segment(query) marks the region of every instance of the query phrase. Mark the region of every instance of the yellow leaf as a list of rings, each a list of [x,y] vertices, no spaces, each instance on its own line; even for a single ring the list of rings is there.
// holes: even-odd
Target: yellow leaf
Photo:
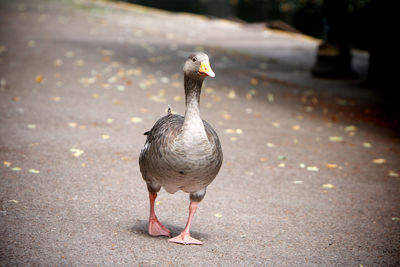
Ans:
[[[50,99],[53,101],[58,102],[62,99],[61,98],[60,96],[52,96]]]
[[[3,161],[3,163],[6,167],[10,167],[12,164],[12,163],[7,161]]]
[[[102,135],[102,138],[106,140],[110,138],[110,136],[108,135]]]
[[[379,158],[378,159],[374,159],[373,162],[373,163],[378,164],[383,164],[387,162],[385,159]]]
[[[223,115],[224,119],[228,120],[232,118],[232,115],[228,114],[229,113],[224,113]]]
[[[40,171],[35,169],[29,169],[28,171],[31,173],[36,174],[40,173]]]
[[[268,102],[273,103],[275,99],[273,94],[272,93],[268,93],[267,96]]]
[[[300,130],[301,127],[298,125],[294,125],[293,124],[292,129],[298,131],[296,130]]]
[[[318,172],[319,170],[319,168],[315,166],[308,166],[306,169],[309,171]]]
[[[388,176],[395,177],[400,177],[400,174],[392,170],[390,170],[388,174],[390,175]]]
[[[227,129],[226,128],[225,133],[230,134],[232,134],[236,132],[236,130],[232,129]]]
[[[364,148],[371,148],[372,146],[370,143],[366,142],[365,142],[362,144]]]
[[[135,123],[139,123],[143,121],[143,119],[139,117],[131,117],[130,121],[131,119],[131,122]]]
[[[236,95],[235,90],[230,90],[227,96],[227,98],[231,99],[235,99],[236,97]]]
[[[258,85],[258,80],[254,78],[253,77],[250,81],[250,84],[254,86]]]
[[[346,132],[353,132],[357,130],[357,127],[353,125],[349,125],[351,126],[346,126],[345,129]]]
[[[80,157],[84,152],[83,150],[76,148],[72,148],[71,147],[70,152],[72,152],[74,157]]]
[[[335,142],[341,142],[345,139],[341,136],[330,136],[330,141]]]
[[[328,189],[334,188],[334,185],[330,184],[323,184],[323,188],[330,188]]]
[[[336,168],[337,168],[337,164],[334,164],[326,163],[326,167],[331,169]]]
[[[37,75],[35,79],[36,83],[41,83],[43,80],[43,76],[41,75]]]
[[[222,214],[216,213],[218,214],[214,214],[215,217],[220,218],[222,217]]]

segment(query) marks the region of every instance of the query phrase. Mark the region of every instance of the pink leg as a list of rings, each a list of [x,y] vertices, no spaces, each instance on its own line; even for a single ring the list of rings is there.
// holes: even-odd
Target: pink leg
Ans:
[[[155,200],[157,196],[157,193],[155,193],[149,192],[150,206],[150,211],[149,224],[148,231],[151,236],[170,236],[170,231],[163,225],[159,222],[155,214],[154,206]]]
[[[204,243],[201,241],[191,237],[190,234],[190,228],[192,219],[197,209],[198,203],[200,202],[191,201],[189,208],[189,215],[187,223],[185,228],[180,235],[177,236],[168,240],[168,242],[171,242],[183,244],[192,244],[201,245]]]

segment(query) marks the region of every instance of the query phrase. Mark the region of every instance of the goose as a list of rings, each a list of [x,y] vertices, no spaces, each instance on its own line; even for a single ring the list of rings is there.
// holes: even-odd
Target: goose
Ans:
[[[171,232],[159,221],[155,213],[154,205],[158,193],[162,187],[169,193],[173,194],[180,190],[190,194],[189,214],[186,226],[179,235],[168,240],[173,243],[203,245],[202,241],[191,237],[190,232],[191,223],[198,206],[205,196],[207,187],[217,175],[222,164],[223,156],[221,145],[217,134],[210,124],[200,118],[200,95],[203,82],[206,77],[215,77],[215,74],[211,68],[208,56],[200,51],[192,54],[187,58],[183,68],[186,111],[184,116],[172,114],[169,107],[167,115],[159,119],[149,131],[145,133],[147,137],[139,158],[140,171],[149,191],[150,209],[148,232],[150,236],[170,236]]]

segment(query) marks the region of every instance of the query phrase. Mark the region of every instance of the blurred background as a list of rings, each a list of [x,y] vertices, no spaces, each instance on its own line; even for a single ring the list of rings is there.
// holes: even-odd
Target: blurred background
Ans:
[[[324,32],[324,0],[172,0],[168,1],[146,0],[125,0],[128,2],[176,12],[187,12],[221,18],[236,20],[241,20],[248,23],[265,23],[266,27],[298,32],[318,38],[323,38]],[[352,33],[349,37],[349,41],[354,48],[369,50],[369,39],[371,4],[372,0],[337,0],[332,2],[346,6],[347,16],[347,24],[348,30]]]

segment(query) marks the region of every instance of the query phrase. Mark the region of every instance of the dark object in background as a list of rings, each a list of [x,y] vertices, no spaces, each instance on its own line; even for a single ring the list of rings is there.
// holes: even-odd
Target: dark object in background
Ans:
[[[324,0],[323,10],[324,18],[324,34],[323,43],[318,47],[316,63],[312,69],[312,73],[315,77],[339,79],[354,79],[358,77],[358,74],[352,69],[351,64],[352,59],[349,41],[349,19],[348,10],[349,0]]]

